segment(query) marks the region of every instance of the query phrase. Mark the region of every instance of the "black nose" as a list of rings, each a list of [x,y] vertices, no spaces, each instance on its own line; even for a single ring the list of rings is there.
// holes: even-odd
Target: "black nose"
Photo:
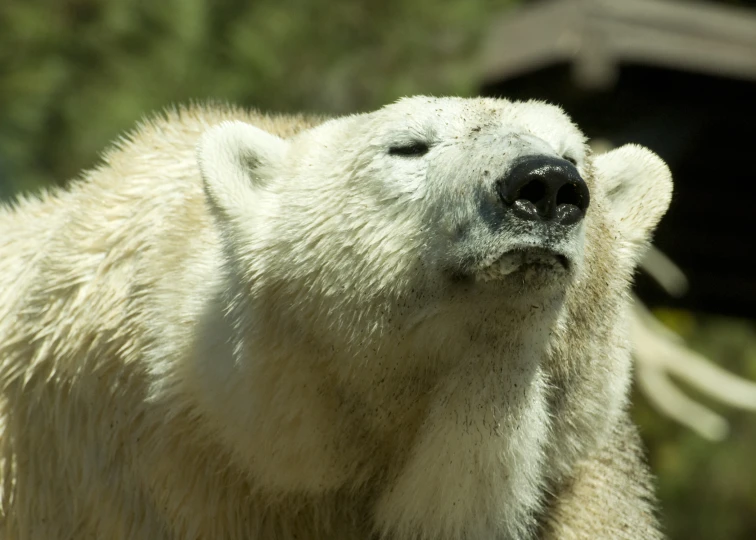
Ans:
[[[498,192],[503,202],[520,218],[529,220],[550,221],[566,225],[577,223],[583,218],[589,205],[589,189],[574,165],[566,160],[554,157],[537,155],[525,157],[519,160],[508,173],[498,183]]]

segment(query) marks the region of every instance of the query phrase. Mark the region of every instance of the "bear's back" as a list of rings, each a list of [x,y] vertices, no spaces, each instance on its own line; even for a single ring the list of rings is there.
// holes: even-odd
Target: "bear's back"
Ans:
[[[189,256],[201,257],[216,246],[215,232],[205,200],[196,155],[196,145],[203,131],[226,120],[242,120],[287,137],[322,121],[298,116],[269,116],[233,107],[192,107],[173,110],[145,122],[105,153],[102,163],[63,189],[55,189],[37,196],[24,196],[4,208],[0,207],[0,383],[10,396],[33,379],[44,380],[54,375],[70,378],[98,372],[98,364],[116,365],[139,360],[133,351],[144,350],[140,343],[155,330],[149,320],[160,303],[152,300],[159,294],[174,293],[180,299],[203,277],[194,272],[181,279]],[[177,306],[168,324],[181,321],[181,306]]]
[[[81,463],[102,465],[119,452],[128,437],[144,456],[154,445],[149,437],[159,419],[145,420],[144,409],[148,387],[144,352],[162,353],[150,345],[157,334],[170,335],[181,326],[196,289],[213,270],[213,259],[198,270],[191,265],[216,251],[217,235],[205,201],[196,155],[196,145],[205,129],[227,120],[241,120],[287,137],[322,121],[296,116],[268,116],[229,107],[193,107],[171,111],[144,123],[105,154],[102,164],[62,189],[55,189],[37,196],[25,196],[0,209],[0,461],[7,466],[0,467],[0,530],[14,530],[27,514],[36,524],[31,537],[60,537],[69,525],[40,522],[32,516],[59,515],[75,520],[91,514],[82,500],[62,492],[73,477],[87,484],[87,496],[105,506],[116,495],[87,470],[60,466],[61,455],[78,455]],[[142,489],[132,485],[134,473],[120,468],[109,471],[121,489]],[[61,497],[49,500],[37,497],[33,488],[42,484]],[[101,423],[90,424],[86,419],[102,419]],[[43,440],[46,451],[38,451]]]
[[[176,264],[188,253],[186,243],[195,241],[208,226],[210,218],[205,203],[195,152],[197,142],[205,130],[224,121],[242,120],[286,138],[323,120],[298,116],[271,116],[229,107],[194,107],[171,110],[145,122],[106,153],[101,164],[70,184],[68,188],[49,191],[39,196],[24,196],[4,208],[0,206],[0,325],[0,352],[11,342],[23,339],[19,320],[29,313],[31,320],[51,322],[57,308],[61,320],[80,321],[99,317],[112,317],[114,307],[124,303],[134,287],[143,288],[151,284],[134,282],[136,275],[146,263],[150,274],[159,274],[161,266]],[[83,300],[87,287],[97,288],[102,311],[90,302],[81,306],[81,313],[72,311],[75,299]],[[38,309],[47,314],[40,318]]]

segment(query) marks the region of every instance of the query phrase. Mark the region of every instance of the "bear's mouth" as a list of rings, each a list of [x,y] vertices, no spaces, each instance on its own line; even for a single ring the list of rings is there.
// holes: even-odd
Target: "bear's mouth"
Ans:
[[[490,263],[483,266],[475,273],[476,279],[484,282],[498,280],[515,275],[520,275],[524,278],[534,274],[542,275],[547,274],[562,275],[571,272],[571,263],[566,255],[546,248],[534,247],[513,249],[504,253]]]

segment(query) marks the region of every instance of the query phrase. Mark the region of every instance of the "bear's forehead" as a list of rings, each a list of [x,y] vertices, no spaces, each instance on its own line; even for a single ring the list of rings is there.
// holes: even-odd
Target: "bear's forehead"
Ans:
[[[548,135],[560,137],[582,139],[582,134],[578,131],[564,112],[557,106],[535,101],[521,102],[490,98],[438,98],[421,96],[402,99],[373,113],[388,121],[382,123],[389,129],[406,129],[423,132],[432,132],[440,136],[464,133],[473,134],[486,131],[509,130],[530,133],[541,136]]]

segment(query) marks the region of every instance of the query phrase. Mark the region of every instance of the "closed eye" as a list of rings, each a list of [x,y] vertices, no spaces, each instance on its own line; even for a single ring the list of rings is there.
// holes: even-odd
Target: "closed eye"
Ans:
[[[426,154],[429,150],[429,144],[422,142],[416,141],[406,144],[398,145],[390,147],[388,153],[393,156],[410,157],[417,157]]]

